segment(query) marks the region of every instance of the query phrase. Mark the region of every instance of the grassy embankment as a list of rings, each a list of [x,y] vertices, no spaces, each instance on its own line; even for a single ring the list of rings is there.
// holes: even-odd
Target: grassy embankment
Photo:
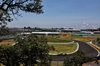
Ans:
[[[57,66],[58,63],[58,66],[63,66],[63,62],[51,62],[51,66]],[[4,66],[6,65],[0,64],[0,66]],[[24,66],[22,64],[19,66]],[[39,66],[37,65],[36,65],[34,66]]]
[[[96,37],[79,37],[75,36],[77,37],[71,37],[72,40],[77,40],[85,42],[89,42],[96,39]]]
[[[49,53],[56,53],[54,54],[59,53],[70,53],[76,50],[77,48],[77,44],[50,44],[48,45],[53,45],[55,49],[54,51],[52,50],[49,51]]]
[[[99,48],[96,44],[92,44],[90,43],[91,46],[95,48],[100,52],[100,46]]]
[[[63,62],[51,62],[51,66],[58,66],[56,65],[60,66],[63,66]]]
[[[59,42],[57,43],[62,42],[72,42],[69,40],[61,39],[53,37],[49,36],[51,37],[47,37],[48,42]],[[7,40],[2,40],[4,41],[0,42],[0,45],[4,45],[8,46],[16,42],[14,42],[14,39],[9,39]]]
[[[91,35],[95,37],[100,37],[100,35]]]
[[[54,51],[52,50],[49,51],[50,54],[54,54],[63,53],[70,53],[76,50],[77,46],[77,44],[48,44],[54,46],[55,50]],[[63,39],[53,37],[49,36],[50,37],[47,37],[48,42],[60,43],[64,43],[73,42],[71,40]]]
[[[0,42],[0,45],[3,45],[8,46],[16,42],[14,42],[14,39],[9,39],[7,40],[2,40],[4,41]]]
[[[48,42],[53,42],[58,43],[61,42],[59,43],[69,42],[73,42],[71,40],[63,39],[58,38],[49,36],[50,37],[46,37]]]

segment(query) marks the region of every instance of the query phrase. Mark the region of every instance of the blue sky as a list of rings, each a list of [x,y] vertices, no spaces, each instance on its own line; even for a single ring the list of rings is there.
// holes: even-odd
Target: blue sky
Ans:
[[[43,0],[42,4],[43,4],[44,7],[43,8],[44,13],[42,14],[38,14],[40,15],[36,14],[29,13],[19,12],[21,13],[23,17],[18,17],[18,20],[15,20],[14,18],[13,22],[9,23],[8,24],[9,27],[22,27],[26,26],[26,27],[28,26],[35,27],[50,28],[55,27],[60,28],[64,27],[62,28],[96,28],[100,27],[100,0]]]

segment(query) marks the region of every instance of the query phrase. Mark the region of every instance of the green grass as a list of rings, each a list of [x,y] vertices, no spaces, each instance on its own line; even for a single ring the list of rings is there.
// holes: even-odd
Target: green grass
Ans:
[[[58,66],[63,66],[63,62],[51,62],[51,66],[57,66],[58,63]],[[22,64],[19,66],[24,66]],[[38,66],[36,63],[35,66]],[[1,66],[5,66],[3,65],[1,64]],[[43,64],[42,66],[44,66]]]
[[[14,43],[15,43],[13,39],[10,39],[6,40],[2,40],[4,41],[0,42],[0,45],[3,45],[8,46]]]
[[[77,40],[85,42],[89,42],[96,39],[97,38],[91,37],[79,37],[75,36],[77,37],[71,37],[72,40]]]
[[[59,42],[57,43],[62,42],[73,42],[70,40],[57,38],[55,37],[47,37],[48,42]]]
[[[7,40],[3,40],[3,42],[13,42],[15,40],[13,39],[9,39]]]
[[[92,44],[90,44],[91,46],[95,48],[100,52],[100,49]]]
[[[100,37],[100,35],[93,35],[91,36]]]
[[[76,50],[77,48],[77,44],[50,44],[48,45],[53,45],[55,49],[54,51],[52,50],[49,51],[49,53],[70,53]]]
[[[58,66],[63,66],[63,62],[57,62],[59,63],[55,62],[51,62],[51,66],[57,66],[58,63]]]

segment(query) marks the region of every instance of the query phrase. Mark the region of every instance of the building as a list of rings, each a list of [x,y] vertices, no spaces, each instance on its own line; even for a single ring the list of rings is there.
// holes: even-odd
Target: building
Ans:
[[[61,32],[72,32],[70,33],[75,32],[81,32],[81,30],[79,29],[62,29]]]
[[[21,33],[21,35],[47,35],[45,36],[52,35],[59,35],[63,33],[59,32],[30,32],[32,33],[28,32],[23,32],[25,33]]]

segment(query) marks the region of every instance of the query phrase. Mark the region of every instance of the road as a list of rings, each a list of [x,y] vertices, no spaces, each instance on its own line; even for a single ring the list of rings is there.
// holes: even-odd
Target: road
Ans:
[[[81,41],[73,40],[76,42],[78,42],[79,46],[79,50],[77,51],[86,51],[86,53],[92,55],[94,57],[96,57],[98,55],[98,51],[96,50],[92,47],[86,43]],[[74,55],[75,54],[71,54],[69,55],[64,56],[60,55],[61,56],[55,55],[51,55],[52,59],[52,61],[62,61],[68,56],[69,57]]]

